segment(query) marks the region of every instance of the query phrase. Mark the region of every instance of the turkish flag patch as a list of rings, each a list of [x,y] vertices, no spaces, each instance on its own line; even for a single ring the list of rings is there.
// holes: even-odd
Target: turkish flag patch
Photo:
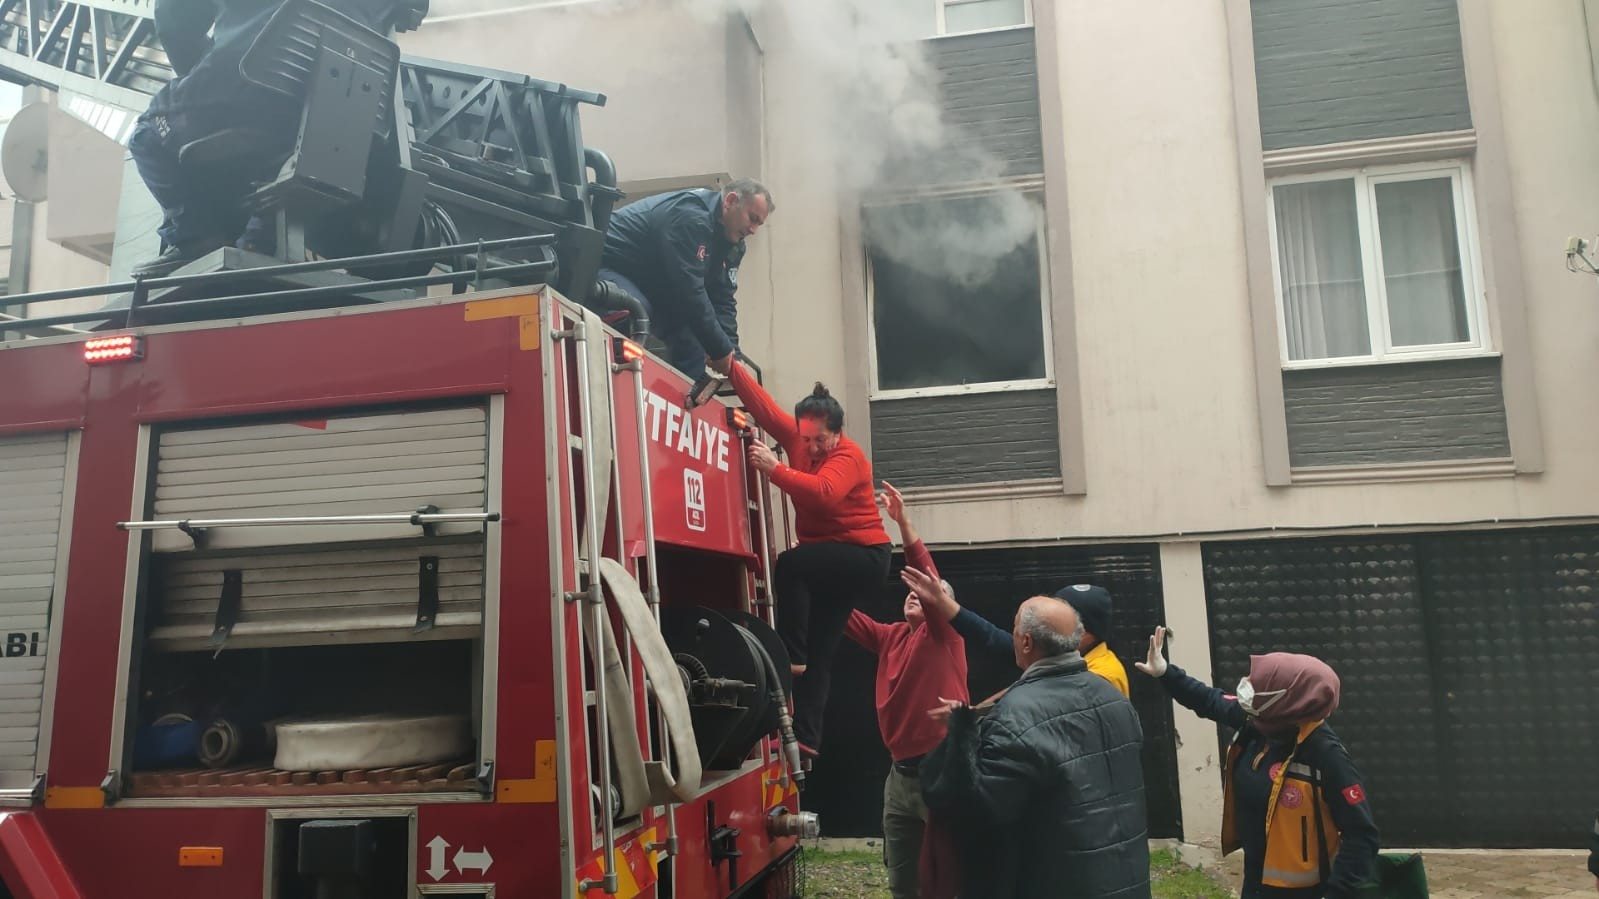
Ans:
[[[1361,786],[1357,784],[1346,788],[1341,792],[1348,804],[1353,806],[1365,801],[1366,797]]]
[[[700,245],[697,249],[696,256],[699,261],[706,261],[708,253],[706,245]]]

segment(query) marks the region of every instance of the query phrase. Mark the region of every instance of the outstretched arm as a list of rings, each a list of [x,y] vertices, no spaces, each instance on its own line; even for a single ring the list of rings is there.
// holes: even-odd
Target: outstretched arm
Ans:
[[[775,402],[743,364],[734,362],[729,369],[729,381],[747,409],[754,417],[757,423],[778,443],[786,447],[798,438],[797,424],[792,416]]]
[[[911,545],[920,543],[920,537],[910,521],[901,492],[885,479],[883,483],[883,490],[878,493],[878,501],[886,515],[894,521],[900,532],[902,545],[906,547],[907,557],[907,564],[915,564],[909,557]],[[917,566],[937,578],[937,570],[919,565]],[[929,555],[928,560],[929,567],[932,562]]]
[[[1167,662],[1163,652],[1168,630],[1160,625],[1151,637],[1145,661],[1134,663],[1137,669],[1157,679],[1177,702],[1202,717],[1225,724],[1235,729],[1242,728],[1249,719],[1235,698],[1188,675],[1180,668]]]

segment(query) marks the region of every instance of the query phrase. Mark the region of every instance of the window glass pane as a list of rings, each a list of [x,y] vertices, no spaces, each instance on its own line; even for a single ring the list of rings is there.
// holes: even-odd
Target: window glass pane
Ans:
[[[869,35],[874,44],[888,44],[925,39],[937,33],[936,6],[926,0],[875,0],[871,3],[852,6],[831,14],[836,17],[841,15],[851,23],[855,34]]]
[[[869,209],[866,218],[873,287],[873,306],[879,389],[888,390],[1039,379],[1045,377],[1037,210],[1014,195],[930,201]],[[1011,239],[994,239],[1003,229],[1026,228]]]
[[[1370,343],[1354,184],[1352,179],[1275,186],[1273,194],[1276,213],[1277,250],[1289,359],[1298,360],[1369,355]]]
[[[950,34],[1024,24],[1026,16],[1025,7],[1026,0],[956,0],[945,4],[945,32]]]
[[[1375,184],[1377,214],[1390,333],[1393,346],[1420,346],[1466,342],[1472,340],[1459,246],[1452,180],[1446,177]]]

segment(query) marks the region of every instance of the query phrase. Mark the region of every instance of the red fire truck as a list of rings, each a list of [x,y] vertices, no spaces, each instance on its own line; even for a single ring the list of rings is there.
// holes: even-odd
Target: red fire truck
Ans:
[[[176,322],[33,337],[0,345],[0,788],[0,892],[19,897],[325,896],[708,897],[797,895],[798,843],[817,823],[798,809],[799,772],[783,746],[789,663],[773,633],[767,578],[784,520],[743,452],[753,430],[743,415],[548,286],[532,286],[240,317],[224,299],[214,315],[199,300]]]

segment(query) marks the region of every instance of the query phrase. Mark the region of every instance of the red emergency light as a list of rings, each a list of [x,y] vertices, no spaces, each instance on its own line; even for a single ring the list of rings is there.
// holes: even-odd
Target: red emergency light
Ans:
[[[631,340],[623,338],[613,342],[614,362],[619,365],[625,365],[641,359],[644,354],[644,349],[637,343]]]
[[[138,359],[143,358],[142,338],[132,335],[122,335],[113,337],[90,339],[84,343],[84,360],[90,364],[100,364]]]
[[[737,432],[747,432],[750,428],[750,417],[745,411],[731,407],[727,407],[727,424]]]

